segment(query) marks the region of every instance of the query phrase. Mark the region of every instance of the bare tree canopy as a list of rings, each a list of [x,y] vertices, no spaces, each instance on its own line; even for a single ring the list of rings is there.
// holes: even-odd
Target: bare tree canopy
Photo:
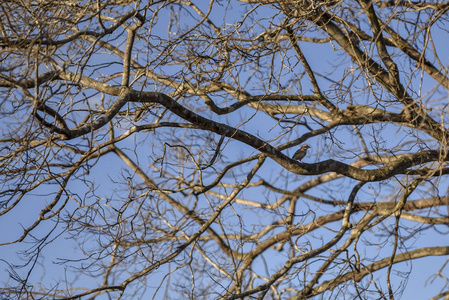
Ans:
[[[418,281],[427,298],[439,299],[448,296],[449,214],[448,176],[449,114],[449,2],[441,0],[418,1],[246,0],[97,1],[7,0],[0,3],[0,146],[1,299],[111,299],[362,299],[399,298]]]

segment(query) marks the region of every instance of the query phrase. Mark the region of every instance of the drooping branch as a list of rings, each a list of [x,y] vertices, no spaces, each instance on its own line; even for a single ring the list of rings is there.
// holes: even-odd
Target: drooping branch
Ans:
[[[322,283],[316,287],[311,291],[310,296],[318,295],[326,291],[332,290],[340,284],[346,281],[353,280],[351,281],[359,282],[366,276],[374,273],[374,272],[387,267],[390,263],[390,257],[388,257],[354,271],[348,272],[330,281],[326,281]],[[395,255],[393,262],[396,264],[400,262],[413,260],[424,257],[449,255],[449,247],[442,246],[444,247],[426,247],[398,254]]]

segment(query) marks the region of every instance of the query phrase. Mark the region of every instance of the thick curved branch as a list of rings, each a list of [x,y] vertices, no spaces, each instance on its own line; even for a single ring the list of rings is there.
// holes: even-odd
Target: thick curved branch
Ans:
[[[297,163],[268,143],[244,131],[203,117],[189,110],[165,94],[153,92],[132,92],[129,98],[130,101],[157,103],[163,105],[173,113],[203,129],[240,141],[264,153],[285,168],[292,172],[303,175],[316,175],[330,172],[334,172],[361,181],[379,181],[404,172],[408,168],[421,164],[433,161],[444,161],[449,158],[443,155],[438,151],[425,151],[413,154],[406,155],[382,167],[372,170],[359,169],[335,160],[328,160],[313,164]]]

